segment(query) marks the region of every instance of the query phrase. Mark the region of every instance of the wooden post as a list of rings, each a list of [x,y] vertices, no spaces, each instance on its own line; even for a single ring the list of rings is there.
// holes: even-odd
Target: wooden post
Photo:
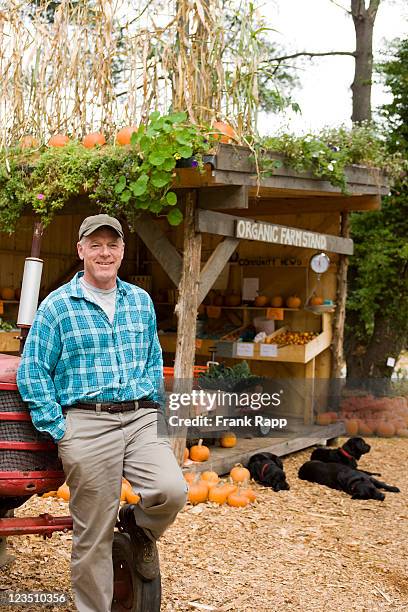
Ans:
[[[340,255],[337,276],[337,289],[336,300],[337,306],[334,317],[333,330],[332,359],[331,378],[336,379],[340,378],[343,361],[343,353],[344,331],[346,309],[347,289],[348,255]],[[341,236],[345,238],[349,238],[349,213],[344,211],[341,215]]]
[[[195,232],[196,191],[189,191],[186,196],[184,222],[184,242],[182,268],[182,274],[179,286],[179,295],[175,310],[178,320],[178,327],[174,371],[174,393],[186,393],[191,391],[192,385],[195,356],[196,322],[198,303],[198,293],[200,277],[201,251],[201,233]],[[187,428],[178,428],[177,433],[172,442],[173,450],[180,465],[182,465],[186,440]],[[178,416],[184,416],[179,407]]]

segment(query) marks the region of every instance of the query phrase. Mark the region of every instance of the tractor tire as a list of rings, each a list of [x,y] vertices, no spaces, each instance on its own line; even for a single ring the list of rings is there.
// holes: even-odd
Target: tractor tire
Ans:
[[[147,581],[140,576],[134,567],[132,544],[129,535],[124,533],[115,532],[114,537],[112,552],[114,575],[114,594],[112,606],[112,612],[160,612],[161,604],[161,578],[160,573],[153,581]]]

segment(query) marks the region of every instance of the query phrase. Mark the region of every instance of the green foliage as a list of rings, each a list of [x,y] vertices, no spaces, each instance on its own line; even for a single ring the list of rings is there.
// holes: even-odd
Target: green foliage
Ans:
[[[82,144],[73,142],[61,148],[43,147],[38,151],[26,152],[18,148],[0,151],[0,226],[3,230],[11,232],[24,209],[29,207],[39,215],[44,225],[48,225],[56,212],[62,208],[75,196],[85,194],[98,205],[101,211],[114,215],[123,214],[132,226],[138,214],[145,211],[166,216],[170,225],[178,225],[183,219],[182,211],[177,205],[177,194],[171,190],[176,175],[174,170],[178,159],[195,156],[197,167],[203,169],[202,156],[212,145],[204,130],[196,126],[186,123],[186,114],[181,112],[163,116],[156,112],[151,115],[147,124],[142,124],[132,136],[131,145],[126,147],[108,145],[87,150]]]
[[[273,174],[275,169],[283,164],[282,160],[274,158],[269,154],[273,152],[282,153],[284,162],[298,172],[304,172],[311,171],[315,176],[328,181],[333,185],[338,187],[346,194],[347,186],[346,167],[355,164],[382,169],[388,175],[391,180],[401,175],[404,169],[404,160],[400,152],[396,151],[391,155],[384,140],[372,124],[354,126],[351,130],[345,127],[324,129],[315,135],[309,134],[302,136],[287,134],[264,138],[254,146],[255,151],[258,158],[261,172],[265,177]]]
[[[346,330],[349,341],[367,347],[374,341],[378,347],[384,339],[375,337],[375,330],[381,320],[387,321],[387,329],[393,329],[392,336],[386,339],[385,345],[390,352],[390,345],[394,348],[396,358],[401,349],[407,344],[408,326],[408,168],[405,160],[405,172],[400,172],[392,188],[390,196],[383,198],[381,211],[367,213],[354,213],[351,219],[351,230],[355,245],[355,254],[351,260],[349,271],[349,296],[347,306]],[[381,65],[380,69],[393,96],[392,102],[380,108],[386,133],[385,145],[390,159],[407,160],[408,146],[408,40],[397,42],[394,59]],[[384,355],[376,348],[376,357],[379,363],[385,363],[387,357],[391,352]]]
[[[211,364],[206,372],[199,375],[199,383],[201,388],[235,391],[247,389],[259,383],[262,379],[258,376],[252,375],[248,364],[245,360],[231,367],[225,366],[225,364]]]

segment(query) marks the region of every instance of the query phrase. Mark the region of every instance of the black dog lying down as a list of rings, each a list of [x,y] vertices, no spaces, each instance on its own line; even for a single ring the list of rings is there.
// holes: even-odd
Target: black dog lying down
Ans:
[[[371,476],[363,472],[338,463],[327,463],[312,460],[307,462],[300,467],[298,474],[300,479],[320,484],[335,489],[343,491],[351,495],[353,499],[373,499],[382,501],[386,498],[379,489],[391,492],[399,492],[399,489],[377,480]]]
[[[255,454],[251,457],[248,464],[248,468],[253,479],[264,486],[271,487],[274,491],[289,490],[289,485],[286,480],[286,477],[281,459],[277,456],[271,453],[265,452]]]
[[[353,469],[357,469],[357,463],[360,459],[362,455],[368,453],[372,449],[370,445],[366,443],[364,439],[360,437],[352,437],[343,444],[343,446],[336,449],[332,449],[324,447],[317,447],[312,453],[310,459],[320,461],[327,463],[338,463],[343,464]],[[380,475],[379,473],[375,473],[359,470],[369,475]]]

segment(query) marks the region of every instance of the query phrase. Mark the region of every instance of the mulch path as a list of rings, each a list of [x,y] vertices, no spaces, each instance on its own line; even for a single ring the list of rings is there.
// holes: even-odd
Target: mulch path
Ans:
[[[160,542],[160,550],[163,584],[162,612],[185,612],[195,610],[234,612],[311,612],[317,610],[338,610],[365,612],[385,610],[399,611],[408,610],[408,512],[406,496],[408,489],[408,440],[371,439],[372,451],[360,461],[360,468],[381,472],[383,480],[401,488],[401,494],[386,493],[385,502],[352,500],[346,494],[302,481],[296,478],[297,469],[310,455],[310,450],[300,452],[283,459],[291,490],[277,493],[255,485],[259,499],[254,505],[241,509],[205,504],[194,506],[187,505]],[[43,541],[38,535],[9,538],[9,551],[17,557],[13,564],[0,570],[0,589],[63,591],[70,592],[69,567],[71,538],[69,534],[56,534],[49,540]],[[15,515],[30,516],[46,511],[55,514],[67,514],[67,505],[59,500],[33,497]],[[27,612],[46,608],[25,606],[2,607],[2,611]],[[75,611],[72,603],[67,609]]]

